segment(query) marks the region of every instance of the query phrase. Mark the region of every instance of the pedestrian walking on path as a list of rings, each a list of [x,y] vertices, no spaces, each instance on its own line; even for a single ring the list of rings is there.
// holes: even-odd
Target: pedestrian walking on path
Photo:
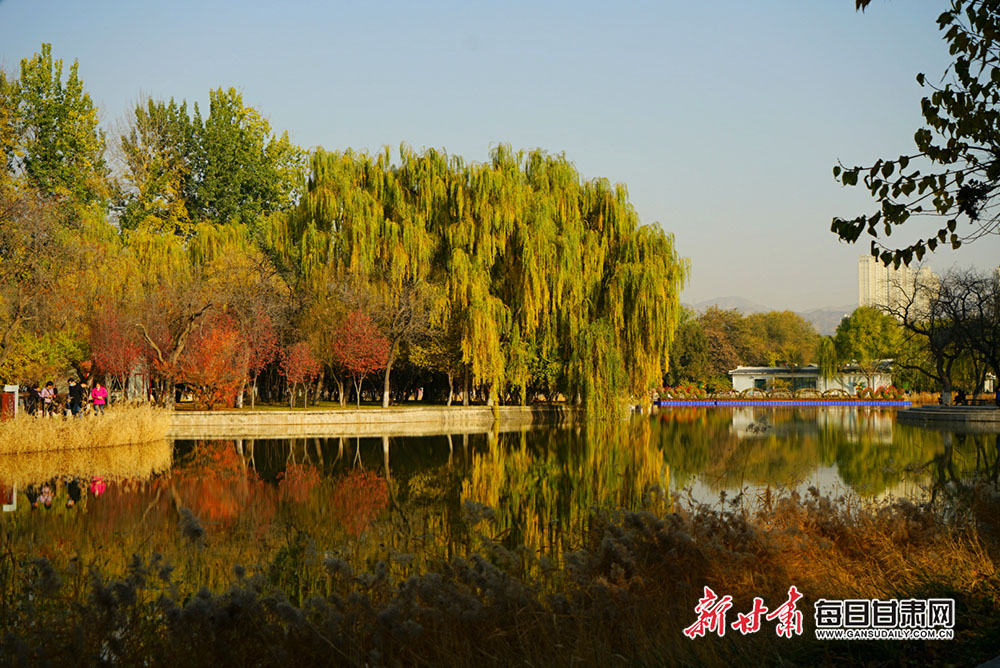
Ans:
[[[94,412],[96,415],[99,411],[101,415],[103,415],[108,394],[107,390],[99,381],[95,381],[95,387],[91,390],[90,395],[93,406]]]
[[[76,418],[81,412],[83,407],[83,403],[85,399],[84,390],[82,386],[78,384],[72,379],[68,379],[69,408],[72,415]]]
[[[43,389],[39,392],[43,402],[42,412],[44,417],[51,417],[53,410],[53,402],[56,392],[52,381],[48,381]]]

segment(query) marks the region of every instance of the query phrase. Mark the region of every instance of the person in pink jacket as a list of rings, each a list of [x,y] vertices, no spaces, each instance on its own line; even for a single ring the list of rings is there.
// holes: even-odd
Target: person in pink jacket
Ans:
[[[93,407],[95,414],[98,412],[103,415],[108,394],[107,390],[100,382],[96,382],[90,393],[90,397],[92,401]]]

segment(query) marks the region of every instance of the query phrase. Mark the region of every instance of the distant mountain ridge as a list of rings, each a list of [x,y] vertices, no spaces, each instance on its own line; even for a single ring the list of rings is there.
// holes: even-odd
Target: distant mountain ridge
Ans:
[[[856,305],[850,305],[846,306],[821,308],[806,312],[799,312],[798,314],[811,323],[814,327],[821,335],[828,336],[833,335],[843,318],[849,316],[855,309]]]
[[[826,336],[834,334],[842,319],[854,311],[857,305],[844,305],[846,306],[824,307],[796,313],[812,324],[819,333]],[[698,313],[702,313],[713,306],[723,310],[735,310],[744,315],[788,309],[775,309],[738,296],[727,296],[714,298],[701,301],[688,306]]]
[[[762,313],[776,310],[741,297],[735,296],[729,296],[727,297],[719,297],[705,300],[695,303],[692,307],[696,312],[701,313],[712,307],[716,307],[722,310],[736,310],[745,315],[756,313]]]

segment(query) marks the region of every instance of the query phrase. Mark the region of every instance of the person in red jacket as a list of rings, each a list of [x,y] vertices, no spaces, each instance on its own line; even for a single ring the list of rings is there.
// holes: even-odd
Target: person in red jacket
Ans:
[[[108,393],[106,388],[99,382],[95,382],[94,386],[90,393],[90,397],[92,401],[93,407],[95,414],[98,412],[103,416]]]

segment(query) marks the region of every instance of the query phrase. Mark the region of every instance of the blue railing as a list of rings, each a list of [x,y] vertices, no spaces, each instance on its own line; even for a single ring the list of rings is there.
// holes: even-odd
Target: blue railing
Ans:
[[[694,406],[717,407],[760,406],[856,406],[870,407],[910,407],[913,403],[908,400],[831,400],[821,399],[817,400],[773,399],[764,400],[756,399],[710,399],[688,400],[678,399],[680,400],[660,400],[653,402],[656,407],[685,407]]]

